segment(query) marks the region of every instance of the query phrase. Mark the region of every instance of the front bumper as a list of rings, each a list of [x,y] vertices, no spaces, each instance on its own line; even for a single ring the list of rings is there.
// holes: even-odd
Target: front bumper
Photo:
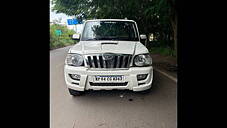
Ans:
[[[65,65],[64,67],[64,71],[65,81],[68,88],[79,91],[90,90],[110,90],[117,89],[122,90],[126,89],[136,91],[142,91],[151,88],[153,79],[153,68],[152,66],[146,67],[132,67],[128,69],[114,69],[110,70],[100,69],[90,69],[83,67],[76,67]],[[127,85],[125,86],[92,86],[91,87],[90,82],[93,82],[93,77],[96,75],[124,75],[125,77],[125,82],[127,82]],[[137,75],[139,74],[148,74],[146,79],[138,81],[137,79]],[[80,79],[81,80],[75,80],[70,77],[69,74],[77,74],[81,76]]]

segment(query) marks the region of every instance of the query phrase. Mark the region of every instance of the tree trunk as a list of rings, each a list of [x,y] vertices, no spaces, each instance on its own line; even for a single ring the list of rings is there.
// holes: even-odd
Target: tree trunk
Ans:
[[[176,59],[177,57],[177,15],[175,12],[173,19],[172,18],[171,22],[173,33],[174,47],[175,53],[176,51]]]
[[[176,52],[176,59],[177,57],[177,18],[178,20],[176,6],[173,0],[167,0],[167,1],[170,5],[171,6],[171,10],[170,11],[172,12],[172,16],[171,20],[170,20],[173,32],[174,47],[174,49]]]

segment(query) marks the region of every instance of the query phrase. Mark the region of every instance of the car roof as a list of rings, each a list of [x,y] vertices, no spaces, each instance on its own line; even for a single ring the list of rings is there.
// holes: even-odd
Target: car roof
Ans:
[[[122,19],[94,19],[90,20],[86,20],[86,22],[91,21],[125,21],[136,22],[134,20]]]

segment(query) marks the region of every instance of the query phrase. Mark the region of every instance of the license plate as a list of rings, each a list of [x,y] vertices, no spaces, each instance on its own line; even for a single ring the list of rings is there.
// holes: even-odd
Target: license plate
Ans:
[[[117,75],[113,76],[94,76],[94,82],[98,83],[103,82],[109,83],[114,82],[124,82],[124,76],[120,75]]]

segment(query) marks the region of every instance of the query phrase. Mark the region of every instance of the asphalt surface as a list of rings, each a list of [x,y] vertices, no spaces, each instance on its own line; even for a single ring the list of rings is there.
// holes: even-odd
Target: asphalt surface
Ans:
[[[163,75],[157,72],[154,72],[155,77],[154,78],[153,89],[150,93],[146,94],[142,94],[129,91],[91,91],[82,96],[77,97],[73,97],[69,94],[65,84],[63,71],[64,61],[69,47],[59,49],[50,51],[50,124],[51,128],[177,128],[177,86],[175,82]]]

